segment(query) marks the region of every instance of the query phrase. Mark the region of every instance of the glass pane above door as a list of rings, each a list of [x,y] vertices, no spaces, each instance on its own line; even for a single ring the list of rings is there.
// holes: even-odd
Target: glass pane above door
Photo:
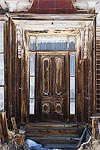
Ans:
[[[67,50],[67,37],[64,37],[60,36],[62,37],[56,36],[41,36],[37,38],[38,46],[38,50]]]
[[[48,51],[52,50],[53,51],[58,51],[56,50],[60,51],[64,51],[66,50],[70,51],[74,51],[75,49],[75,36],[69,35],[57,35],[59,34],[55,35],[47,35],[49,34],[45,35],[38,35],[40,34],[36,35],[30,36],[29,43],[29,50],[31,51],[40,50],[44,51],[42,50],[48,50]]]

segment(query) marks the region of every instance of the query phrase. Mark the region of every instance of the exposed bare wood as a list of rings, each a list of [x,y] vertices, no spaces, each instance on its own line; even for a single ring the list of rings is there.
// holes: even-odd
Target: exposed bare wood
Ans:
[[[19,15],[16,19],[13,15],[9,20],[9,25],[8,23],[9,28],[10,36],[6,39],[8,43],[8,47],[6,47],[6,52],[7,72],[8,70],[6,83],[7,87],[7,93],[6,98],[8,95],[9,99],[6,104],[6,108],[8,104],[10,110],[7,109],[8,117],[15,115],[17,121],[23,123],[29,121],[30,116],[35,120],[39,120],[41,115],[43,120],[47,119],[47,115],[51,108],[55,109],[55,113],[57,113],[62,117],[57,120],[73,121],[77,120],[80,121],[87,121],[89,117],[93,112],[92,103],[94,94],[92,93],[93,89],[93,67],[93,58],[92,60],[93,55],[92,50],[94,50],[92,43],[94,38],[95,38],[93,30],[94,24],[93,25],[95,15],[84,15],[83,18],[80,15],[75,17],[63,16],[62,21],[59,16],[52,15],[50,19],[47,19],[48,15],[44,15],[39,17],[38,15],[34,15],[30,16],[30,20],[25,21],[25,15],[21,16]],[[68,36],[68,40],[70,36],[74,36],[75,40],[75,51],[66,52],[64,51],[49,52],[42,51],[44,52],[36,51],[32,52],[29,47],[29,41],[32,36],[36,36],[36,40],[40,36],[54,36],[59,37]],[[76,94],[75,92],[76,98],[75,115],[70,115],[70,92],[69,85],[70,87],[69,78],[69,54],[73,54],[74,52],[76,56]],[[36,70],[35,69],[36,74],[35,81],[36,85],[35,90],[35,111],[33,115],[29,115],[29,92],[30,88],[29,79],[29,57],[30,53],[34,53],[36,58],[35,62]],[[50,97],[54,91],[58,98]],[[55,105],[49,108],[49,104],[53,104],[53,101]],[[55,68],[51,77],[50,75],[53,69],[51,68]],[[46,95],[48,95],[48,101],[47,103]],[[8,48],[10,49],[10,53],[8,53]],[[65,57],[65,53],[70,53],[68,54]],[[47,114],[43,117],[44,112]],[[64,89],[65,90],[64,97],[63,95]],[[49,115],[49,120],[52,120]],[[86,57],[83,56],[85,52]],[[63,97],[61,99],[60,93]],[[55,120],[58,119],[56,115]],[[84,46],[86,48],[84,52]],[[10,57],[10,63],[8,62]],[[52,64],[50,68],[51,61]],[[50,95],[47,94],[51,92]],[[60,95],[60,101],[58,97],[59,97]],[[54,79],[55,85],[53,82]],[[73,21],[72,19],[76,19]],[[38,19],[37,21],[34,19]],[[10,84],[9,79],[11,82]],[[68,45],[69,48],[69,42]]]
[[[92,118],[91,116],[92,122],[92,134],[94,138],[95,139],[99,139],[99,131],[98,133],[99,130],[98,125],[98,121],[100,117],[98,116],[93,116]]]
[[[0,118],[1,130],[2,134],[1,135],[1,142],[3,143],[7,142],[9,138],[8,135],[8,127],[6,115],[6,112],[1,111],[0,114]]]
[[[100,70],[99,67],[100,62],[99,59],[100,49],[99,45],[100,41],[98,38],[96,41],[96,101],[95,105],[96,111],[99,115],[100,112],[98,108],[99,108],[99,98],[100,100],[98,93],[99,95],[99,87],[100,89],[99,84],[99,78],[100,80],[99,71]],[[99,27],[97,27],[96,31],[97,33],[97,37],[99,33],[100,32]]]

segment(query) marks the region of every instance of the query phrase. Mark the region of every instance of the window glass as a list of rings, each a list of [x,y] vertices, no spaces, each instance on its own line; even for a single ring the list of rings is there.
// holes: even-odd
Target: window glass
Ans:
[[[35,99],[30,99],[30,103],[29,108],[30,106],[29,112],[30,114],[34,114],[35,106]]]
[[[73,115],[75,114],[75,55],[71,54],[73,55],[70,55],[70,114]]]
[[[31,36],[30,39],[30,45],[29,43],[30,47],[30,50],[36,50],[36,37],[35,36]]]
[[[30,77],[30,98],[34,98],[35,86],[35,77]]]
[[[3,69],[4,69],[4,54],[0,54],[0,68]]]
[[[4,55],[2,54],[0,54],[0,85],[4,85]]]
[[[0,87],[0,110],[4,109],[4,87]]]
[[[4,44],[3,41],[4,41],[3,37],[4,38],[3,28],[3,24],[4,23],[0,22],[0,52],[3,52],[4,48],[3,44],[4,46]]]
[[[75,114],[75,99],[70,99],[70,114],[73,115]]]
[[[50,36],[44,35],[46,36],[36,36],[38,37],[34,36],[30,36],[30,40],[29,44],[30,50],[34,50],[32,51],[37,50],[75,50],[75,37],[73,36],[69,36],[67,39],[67,35],[65,36],[57,36],[59,35],[54,36]],[[37,37],[37,41],[36,39]]]
[[[1,20],[0,23],[0,110],[4,109],[4,34],[3,27],[4,25],[2,24],[4,24]]]
[[[38,50],[67,50],[67,37],[63,37],[53,36],[41,36],[37,38],[38,44]]]
[[[70,76],[75,76],[75,55],[70,55]]]
[[[70,77],[70,98],[75,98],[75,77]]]
[[[35,54],[30,54],[30,76],[34,76],[35,74]]]
[[[69,37],[69,50],[75,50],[75,37]]]
[[[4,69],[0,69],[0,85],[4,85]]]
[[[32,54],[31,52],[30,57],[30,98],[29,111],[30,114],[34,114],[35,104],[35,54]]]

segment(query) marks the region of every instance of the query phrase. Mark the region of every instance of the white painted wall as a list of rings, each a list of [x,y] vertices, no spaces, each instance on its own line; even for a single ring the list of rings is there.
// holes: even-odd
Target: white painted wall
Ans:
[[[100,25],[100,0],[99,0],[97,4],[96,3],[95,8],[97,15],[97,25]]]

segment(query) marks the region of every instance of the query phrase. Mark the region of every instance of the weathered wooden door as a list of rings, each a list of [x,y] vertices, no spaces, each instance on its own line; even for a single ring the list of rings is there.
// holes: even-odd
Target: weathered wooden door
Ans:
[[[68,78],[68,53],[66,52],[59,52],[55,51],[57,52],[38,52],[37,57],[37,83],[38,85],[36,90],[37,94],[37,110],[38,116],[41,121],[63,121],[68,120],[69,106],[68,107],[69,102],[68,97],[68,87],[69,81],[67,80]]]

